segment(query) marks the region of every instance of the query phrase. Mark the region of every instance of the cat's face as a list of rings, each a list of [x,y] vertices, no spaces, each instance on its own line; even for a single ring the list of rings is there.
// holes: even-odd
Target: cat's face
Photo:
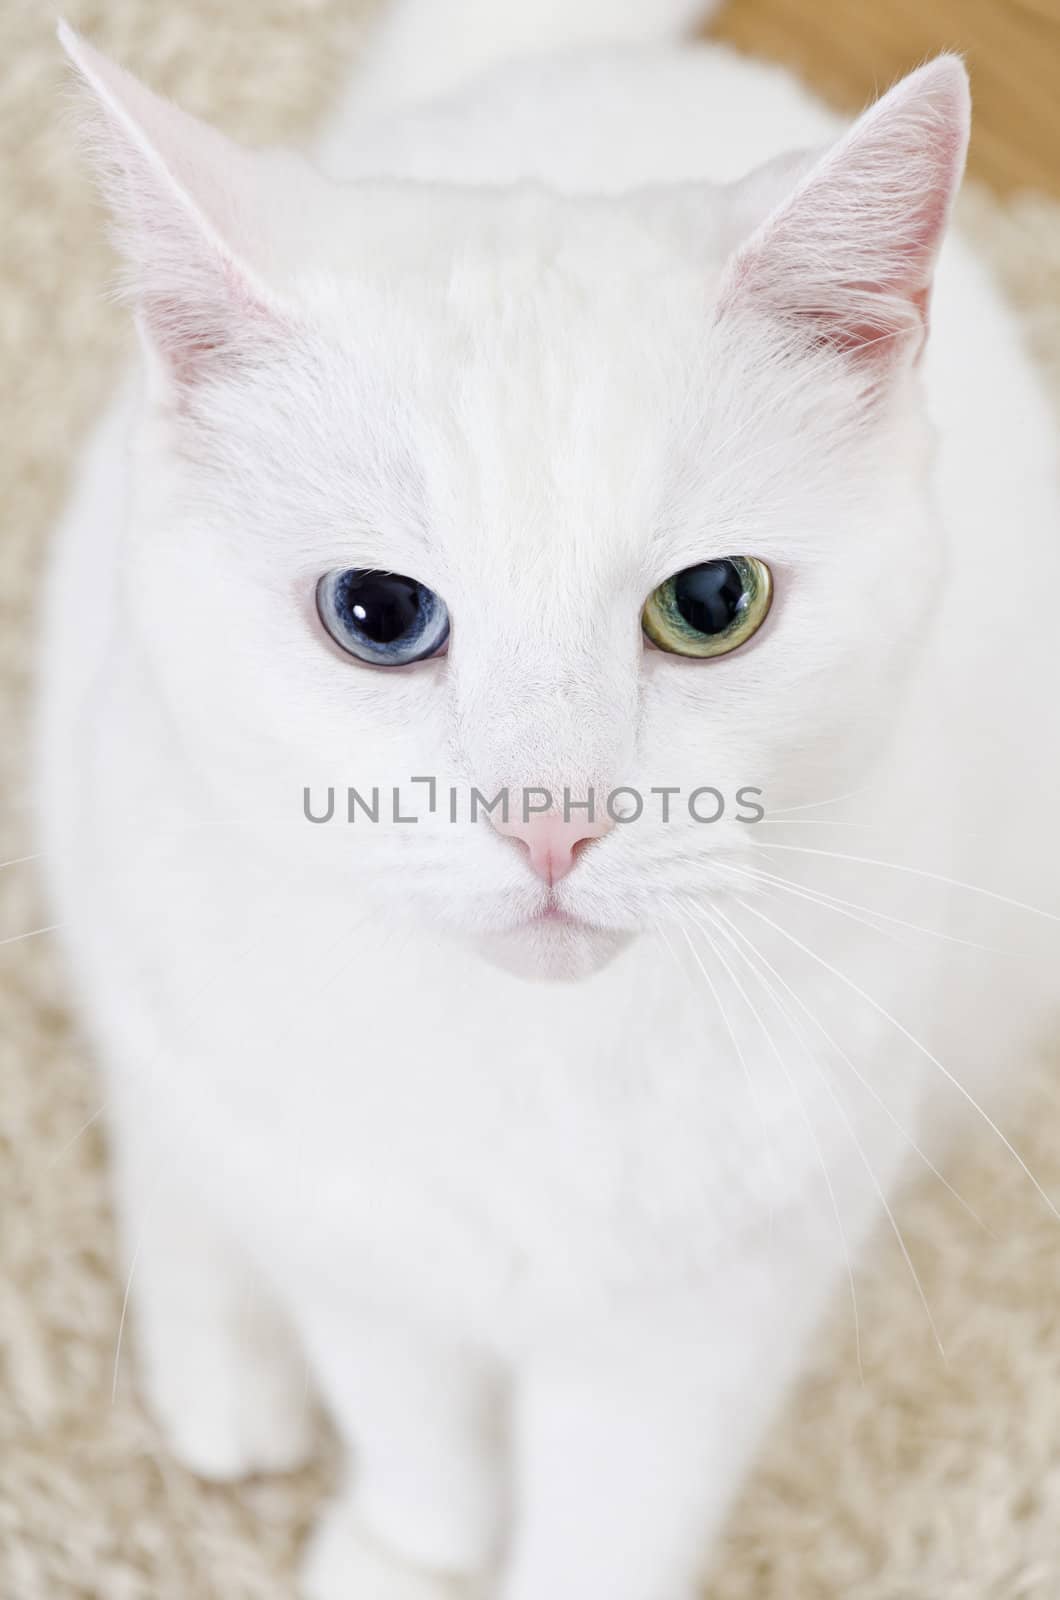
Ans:
[[[934,213],[896,247],[875,235],[838,241],[852,256],[842,282],[806,283],[840,207],[833,171],[745,243],[732,239],[732,194],[585,203],[533,191],[492,195],[376,189],[330,193],[322,208],[299,197],[305,242],[269,242],[275,295],[226,259],[185,283],[168,272],[142,302],[155,368],[126,575],[132,618],[212,787],[228,806],[297,825],[262,829],[272,849],[297,852],[403,915],[474,939],[508,965],[565,975],[591,970],[637,931],[720,896],[751,891],[757,837],[739,790],[762,790],[765,806],[816,800],[860,785],[894,732],[906,670],[929,629],[938,542],[924,490],[928,437],[914,372],[928,273],[959,160],[952,149],[916,181],[934,180]],[[450,622],[443,652],[405,665],[372,664],[340,648],[322,623],[315,597],[322,574],[364,570],[404,575],[440,599]],[[773,608],[737,649],[703,657],[661,650],[641,629],[644,603],[673,574],[720,560],[772,574]],[[578,850],[573,868],[550,886],[522,842],[467,816],[472,788],[489,798],[506,788],[514,814],[531,788],[612,805],[616,815],[644,809]],[[346,786],[379,800],[379,821],[346,821]],[[325,827],[301,819],[304,788],[319,810],[332,787],[337,813]]]

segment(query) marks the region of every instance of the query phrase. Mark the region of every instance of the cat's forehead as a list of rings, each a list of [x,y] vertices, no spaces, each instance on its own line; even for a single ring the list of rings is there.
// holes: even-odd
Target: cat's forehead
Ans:
[[[518,552],[554,546],[557,559],[570,560],[574,530],[596,529],[592,547],[601,562],[632,554],[691,412],[703,401],[715,271],[633,206],[576,207],[558,197],[530,191],[508,199],[470,199],[421,218],[415,234],[383,217],[371,247],[314,283],[314,316],[325,341],[316,347],[320,397],[311,410],[318,433],[341,431],[341,445],[328,444],[339,461],[360,462],[377,484],[382,472],[423,503],[423,525],[435,543],[467,553],[480,541],[510,539]]]
[[[249,397],[240,380],[212,420],[223,470],[234,461],[243,484],[251,461],[254,523],[312,549],[312,559],[393,567],[455,590],[489,573],[497,606],[546,575],[555,587],[643,586],[708,553],[774,543],[778,528],[797,530],[816,485],[805,481],[816,435],[835,421],[805,382],[786,382],[784,405],[776,405],[777,378],[755,342],[717,328],[715,305],[722,264],[696,209],[693,226],[639,200],[583,206],[532,189],[512,196],[425,197],[416,213],[357,196],[356,233],[300,282],[312,336],[293,340],[282,371],[259,370]]]
[[[455,372],[497,373],[507,359],[528,358],[541,373],[550,356],[568,380],[590,375],[575,365],[576,345],[604,369],[642,352],[657,362],[688,347],[689,332],[707,332],[711,302],[725,256],[726,203],[720,194],[645,191],[618,199],[573,199],[531,183],[507,190],[408,191],[407,186],[346,193],[313,248],[308,284],[324,323],[332,320],[343,337],[364,342],[364,321],[371,323],[370,344],[384,336],[394,360],[428,352]],[[559,338],[565,332],[570,342],[565,353]]]

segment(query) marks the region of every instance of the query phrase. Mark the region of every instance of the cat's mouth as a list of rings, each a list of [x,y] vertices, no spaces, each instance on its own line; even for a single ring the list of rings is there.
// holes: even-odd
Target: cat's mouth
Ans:
[[[574,980],[587,977],[607,965],[629,941],[631,934],[603,928],[567,911],[551,893],[534,912],[516,924],[506,933],[495,934],[480,942],[482,953],[493,963],[516,975],[531,979]]]
[[[527,919],[527,926],[549,925],[558,927],[587,928],[591,925],[586,923],[563,908],[554,898],[550,897],[547,902]]]

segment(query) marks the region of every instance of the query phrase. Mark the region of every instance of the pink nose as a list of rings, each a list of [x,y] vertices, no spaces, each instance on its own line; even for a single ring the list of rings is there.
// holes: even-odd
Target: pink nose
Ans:
[[[566,821],[559,811],[533,814],[525,821],[517,817],[509,821],[491,817],[495,827],[503,835],[517,839],[528,851],[532,870],[550,886],[565,877],[576,864],[576,852],[579,846],[604,836],[615,824],[607,817],[589,822],[584,814]]]

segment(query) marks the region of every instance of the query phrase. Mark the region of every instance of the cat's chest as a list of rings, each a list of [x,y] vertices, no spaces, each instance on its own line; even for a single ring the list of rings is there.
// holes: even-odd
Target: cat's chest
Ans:
[[[227,1194],[266,1250],[307,1287],[340,1271],[382,1303],[411,1304],[421,1316],[440,1308],[503,1339],[561,1316],[598,1316],[623,1295],[665,1294],[670,1286],[705,1281],[718,1262],[771,1214],[800,1205],[816,1174],[795,1089],[766,1077],[750,1085],[726,1035],[675,986],[663,1005],[622,1007],[618,992],[605,988],[596,1006],[559,1006],[557,1016],[540,994],[533,1005],[494,1009],[466,983],[462,991],[395,995],[377,971],[373,984],[352,984],[342,1006],[305,1018],[294,1059],[259,1051],[254,1095],[248,1100],[244,1076],[214,1062],[212,1136],[241,1180]],[[263,1029],[259,998],[258,1037],[291,1037],[278,1015]]]
[[[373,1303],[469,1322],[503,1343],[560,1319],[595,1319],[623,1298],[659,1295],[707,1281],[740,1240],[764,1225],[769,1215],[801,1204],[809,1171],[800,1149],[781,1150],[738,1103],[725,1104],[687,1084],[661,1084],[653,1098],[630,1091],[611,1100],[572,1084],[563,1094],[538,1089],[507,1101],[487,1094],[472,1102],[451,1085],[432,1093],[419,1085],[388,1096],[366,1094],[331,1103],[327,1123],[290,1120],[280,1141],[266,1129],[259,1140],[242,1128],[242,1182],[231,1196],[269,1253],[311,1294],[314,1284],[348,1276],[350,1292],[370,1289]],[[786,1165],[783,1206],[778,1193],[777,1155]]]
[[[561,1319],[604,1317],[623,1298],[658,1297],[711,1281],[719,1266],[780,1218],[832,1204],[821,1171],[843,1192],[853,1146],[828,1103],[818,1073],[778,1056],[751,1015],[734,1019],[740,1053],[698,969],[646,938],[587,983],[561,985],[517,982],[455,947],[450,955],[426,955],[380,924],[353,930],[346,905],[333,916],[324,902],[287,904],[281,887],[259,905],[248,891],[226,902],[232,957],[218,966],[218,939],[201,937],[202,913],[173,902],[140,943],[127,989],[148,984],[160,1038],[144,1040],[150,1057],[165,1057],[150,1083],[183,1164],[192,1164],[270,1269],[306,1297],[339,1282],[343,1293],[459,1321],[505,1343]]]

